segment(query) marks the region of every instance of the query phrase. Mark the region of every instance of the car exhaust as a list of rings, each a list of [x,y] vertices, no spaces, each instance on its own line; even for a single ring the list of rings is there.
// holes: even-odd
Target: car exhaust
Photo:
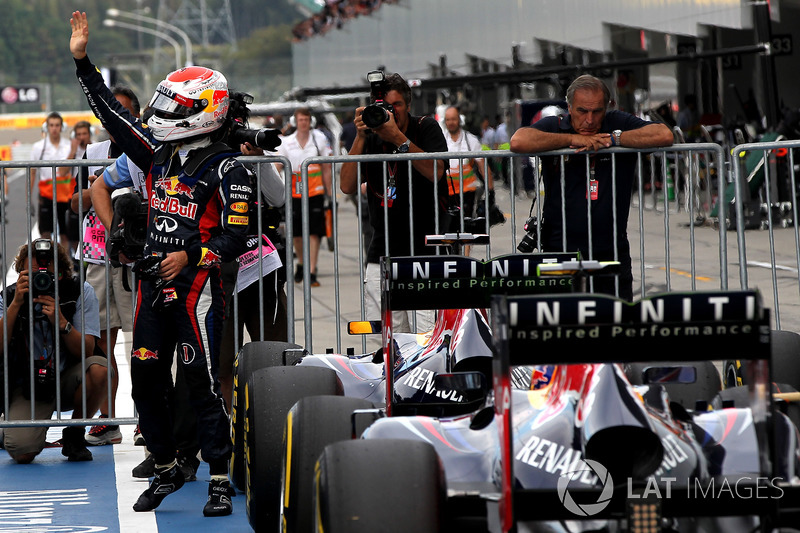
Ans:
[[[643,401],[633,390],[618,365],[603,364],[596,367],[585,394],[578,407],[576,414],[576,426],[581,428],[584,458],[596,461],[603,465],[615,479],[620,481],[626,478],[643,479],[655,472],[663,461],[664,447],[648,417]]]

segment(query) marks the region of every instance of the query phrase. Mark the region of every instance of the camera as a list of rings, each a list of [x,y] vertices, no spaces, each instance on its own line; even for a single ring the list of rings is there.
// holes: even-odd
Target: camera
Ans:
[[[370,96],[372,103],[365,107],[362,113],[362,119],[365,125],[369,128],[375,128],[380,126],[389,121],[389,113],[394,113],[393,107],[389,104],[385,102],[385,76],[383,71],[378,70],[367,73],[367,79],[370,83]]]
[[[107,245],[107,252],[114,266],[119,266],[119,258],[120,252],[133,261],[142,257],[147,237],[148,211],[148,205],[139,192],[134,190],[133,191],[114,196],[112,203],[114,216],[112,223],[112,228]]]
[[[51,296],[55,296],[55,277],[53,273],[48,271],[47,268],[53,256],[53,250],[51,241],[46,239],[37,239],[34,243],[34,255],[37,265],[37,270],[31,277],[31,293],[34,298],[47,295]]]
[[[241,144],[248,143],[268,151],[273,151],[281,144],[280,131],[276,129],[268,128],[262,128],[257,130],[244,127],[240,122],[234,120],[229,136],[230,143],[236,150]]]
[[[538,221],[536,216],[530,216],[525,222],[523,227],[526,232],[516,249],[522,253],[531,253],[538,248]]]
[[[254,99],[252,95],[242,92],[231,92],[229,95],[230,102],[229,106],[229,116],[232,121],[227,139],[230,147],[238,151],[241,144],[247,143],[265,150],[272,151],[281,144],[280,131],[276,129],[265,128],[257,129],[250,129],[244,126],[249,116],[248,105],[253,103]]]

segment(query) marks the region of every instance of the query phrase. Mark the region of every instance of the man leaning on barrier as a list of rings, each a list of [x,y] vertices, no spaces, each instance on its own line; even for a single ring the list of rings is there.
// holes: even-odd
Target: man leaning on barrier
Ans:
[[[56,366],[60,369],[61,411],[73,410],[73,418],[87,418],[96,412],[106,393],[108,360],[96,344],[100,333],[97,298],[90,284],[84,281],[82,292],[80,284],[73,276],[72,262],[64,248],[47,239],[39,239],[33,242],[33,262],[29,262],[29,244],[22,245],[13,265],[19,276],[17,282],[7,288],[0,302],[0,351],[4,350],[3,336],[7,335],[10,397],[8,421],[29,420],[33,400],[35,420],[48,420],[56,408]],[[30,463],[45,447],[47,426],[19,427],[5,427],[3,446],[17,463]],[[93,456],[86,446],[83,426],[68,426],[62,432],[62,453],[70,461],[91,461]],[[31,390],[31,349],[33,353],[33,390]],[[82,346],[86,347],[85,371],[82,365]],[[58,263],[58,281],[55,277],[54,256]],[[2,388],[2,362],[0,358],[0,388]],[[56,338],[59,338],[59,353],[56,357]],[[86,412],[83,412],[84,390],[85,383]],[[58,305],[55,297],[58,284]],[[30,298],[33,303],[31,314]]]
[[[607,110],[611,100],[610,90],[603,81],[591,75],[582,75],[574,80],[566,92],[569,115],[545,117],[531,126],[517,130],[511,138],[511,150],[518,153],[533,153],[572,148],[578,153],[589,154],[588,166],[586,157],[542,157],[542,173],[545,195],[541,225],[541,251],[580,251],[584,258],[620,261],[619,296],[631,301],[633,296],[630,248],[627,236],[627,223],[637,161],[637,153],[619,154],[614,158],[602,149],[613,147],[646,148],[672,146],[673,134],[665,124],[649,123],[622,111]],[[615,278],[594,278],[594,292],[616,295]],[[561,165],[563,159],[565,175],[566,249],[563,241]],[[587,218],[587,201],[591,202],[591,222]],[[612,165],[616,165],[616,182],[612,176]],[[617,239],[614,243],[614,224],[617,228]]]

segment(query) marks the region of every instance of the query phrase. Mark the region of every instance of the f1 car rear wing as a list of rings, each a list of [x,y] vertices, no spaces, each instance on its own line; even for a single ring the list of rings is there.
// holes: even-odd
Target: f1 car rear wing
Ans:
[[[579,269],[601,270],[608,266],[593,262],[584,266],[578,252],[569,253],[515,254],[498,257],[486,262],[470,257],[450,255],[405,257],[385,257],[381,258],[382,328],[382,340],[386,377],[386,413],[391,416],[394,396],[393,375],[396,358],[395,345],[393,341],[392,310],[412,310],[482,308],[489,307],[492,294],[519,294],[572,292],[574,288],[575,273],[559,270],[540,277],[539,273],[542,267],[558,265],[568,262]],[[447,236],[431,236],[434,240],[440,237],[445,240]]]
[[[518,489],[514,482],[510,368],[518,365],[623,362],[686,361],[708,360],[708,353],[732,353],[754,362],[755,374],[751,388],[751,409],[757,432],[763,478],[750,488],[771,495],[785,491],[764,480],[774,480],[775,444],[769,433],[773,405],[769,391],[770,326],[769,311],[763,308],[759,294],[754,291],[715,291],[707,292],[661,294],[631,303],[603,295],[581,294],[520,296],[495,295],[492,299],[492,316],[494,364],[495,413],[501,444],[501,478],[499,510],[502,531],[511,531],[518,520],[580,519],[566,509],[556,491]],[[741,497],[739,492],[726,499],[690,499],[687,492],[673,491],[671,499],[659,502],[665,516],[727,516],[742,515],[777,516],[778,503],[770,497],[759,499]],[[625,517],[629,512],[630,499],[615,485],[614,495],[607,506],[590,518]],[[585,490],[601,499],[609,496],[598,489]]]
[[[570,293],[583,286],[587,275],[617,273],[619,264],[614,262],[582,261],[578,252],[555,252],[549,253],[503,255],[487,261],[461,256],[382,257],[381,262],[382,304],[382,340],[386,377],[386,413],[391,416],[394,397],[393,376],[396,354],[393,341],[392,310],[455,309],[489,307],[493,294],[515,294]],[[446,242],[449,236],[429,236],[434,240],[441,237]]]

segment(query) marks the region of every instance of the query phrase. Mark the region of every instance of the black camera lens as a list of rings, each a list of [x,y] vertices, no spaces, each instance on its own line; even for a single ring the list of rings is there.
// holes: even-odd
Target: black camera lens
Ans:
[[[377,104],[370,104],[362,111],[362,119],[365,125],[369,128],[375,128],[384,124],[389,121],[389,111],[381,105]]]
[[[35,297],[43,295],[54,295],[54,291],[55,279],[53,274],[45,270],[46,271],[38,271],[32,278],[31,282],[33,293]]]
[[[238,149],[239,145],[246,143],[250,143],[252,145],[269,151],[273,151],[281,144],[280,131],[272,128],[262,128],[257,130],[246,128],[235,122],[230,133],[230,140],[233,146]]]

